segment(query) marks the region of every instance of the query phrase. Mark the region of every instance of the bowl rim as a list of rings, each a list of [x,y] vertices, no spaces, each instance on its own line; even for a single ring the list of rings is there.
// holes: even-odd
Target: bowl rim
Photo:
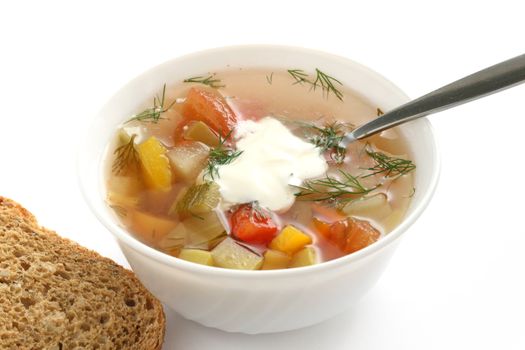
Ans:
[[[202,265],[176,258],[153,248],[135,238],[124,229],[115,223],[108,220],[101,213],[102,208],[96,205],[92,200],[86,175],[82,171],[83,153],[88,141],[89,135],[85,135],[79,145],[77,152],[77,179],[84,199],[95,216],[114,237],[123,251],[122,243],[144,256],[164,265],[193,273],[227,277],[252,278],[283,278],[302,275],[330,269],[340,268],[344,265],[365,259],[396,241],[419,217],[427,207],[436,189],[441,169],[441,160],[438,151],[438,146],[431,123],[425,118],[421,118],[418,122],[423,123],[429,132],[431,145],[434,157],[431,161],[433,168],[431,177],[427,191],[424,192],[419,204],[396,228],[376,242],[354,253],[314,265],[290,269],[262,270],[257,271],[229,269]],[[380,74],[369,68],[351,59],[338,55],[310,48],[282,45],[254,44],[250,45],[237,45],[217,47],[185,54],[165,61],[150,68],[131,79],[111,96],[91,119],[91,125],[110,102],[118,95],[129,87],[133,82],[150,74],[163,66],[170,65],[182,60],[187,60],[205,55],[212,55],[226,51],[245,50],[271,50],[275,51],[292,50],[307,55],[314,55],[330,60],[335,60],[345,64],[350,65],[386,85],[408,101],[410,99],[400,88]]]

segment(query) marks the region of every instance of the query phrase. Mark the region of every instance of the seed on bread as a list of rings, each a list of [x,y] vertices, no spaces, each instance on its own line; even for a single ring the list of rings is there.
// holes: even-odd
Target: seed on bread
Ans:
[[[55,233],[39,226],[32,214],[13,201],[0,196],[0,349],[136,349],[153,350],[161,348],[165,329],[165,317],[160,302],[148,292],[131,272],[119,266],[114,262],[59,236]]]

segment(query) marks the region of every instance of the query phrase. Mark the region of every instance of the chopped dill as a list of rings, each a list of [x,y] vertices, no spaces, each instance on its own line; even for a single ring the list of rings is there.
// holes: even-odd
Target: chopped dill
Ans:
[[[295,195],[299,201],[309,201],[335,203],[337,205],[354,200],[356,195],[360,195],[367,194],[378,187],[367,188],[362,184],[360,183],[358,178],[343,170],[339,170],[341,176],[341,180],[332,176],[327,176],[324,178],[305,181],[303,185],[299,186],[295,186],[299,191]]]
[[[362,176],[362,178],[384,173],[384,177],[391,177],[396,178],[400,176],[404,175],[412,171],[416,168],[415,164],[410,160],[389,156],[384,153],[371,150],[370,148],[365,146],[365,150],[368,155],[375,161],[376,165],[367,169],[372,173]]]
[[[376,113],[378,117],[384,114],[384,112],[379,108],[377,108]]]
[[[316,68],[315,71],[316,75],[314,80],[303,70],[297,69],[291,69],[286,71],[292,76],[295,81],[294,84],[301,84],[305,83],[311,85],[311,88],[315,90],[315,89],[320,86],[327,99],[329,95],[332,92],[339,100],[343,101],[343,93],[336,87],[336,83],[341,86],[343,85],[340,81]]]
[[[266,75],[266,79],[268,83],[268,84],[272,85],[273,81],[273,74],[275,73],[271,72],[272,73],[268,76],[269,75]]]
[[[130,166],[134,166],[138,168],[140,162],[139,158],[138,153],[135,148],[134,141],[137,136],[136,134],[133,134],[128,142],[116,148],[114,152],[115,158],[112,165],[112,169],[113,173],[118,174],[122,173]]]
[[[215,75],[210,75],[206,77],[205,76],[201,76],[193,77],[183,80],[183,82],[188,83],[199,83],[210,86],[211,87],[216,89],[218,88],[225,87],[225,85],[221,83],[221,80],[215,78]]]
[[[330,151],[330,158],[340,165],[344,160],[346,155],[346,148],[339,145],[343,139],[346,132],[352,128],[351,124],[338,122],[336,120],[335,122],[327,123],[324,127],[320,127],[313,124],[306,124],[310,131],[310,135],[307,135],[307,140],[312,143],[322,151],[320,152]]]
[[[251,204],[251,210],[254,218],[255,218],[258,220],[263,220],[268,218],[268,214],[267,214],[266,210],[261,207],[258,201],[253,201]]]
[[[216,147],[210,150],[208,162],[206,171],[204,175],[209,175],[213,179],[219,176],[218,171],[218,166],[229,164],[242,154],[242,151],[236,151],[229,147],[225,144],[228,139],[233,131],[232,129],[224,138],[219,135],[219,145]]]
[[[124,123],[128,123],[133,121],[146,122],[157,123],[160,119],[164,119],[160,116],[169,110],[176,102],[175,99],[168,107],[164,107],[165,102],[165,98],[166,84],[164,84],[161,97],[154,96],[153,101],[153,106],[146,109],[138,114],[134,115],[128,120]]]

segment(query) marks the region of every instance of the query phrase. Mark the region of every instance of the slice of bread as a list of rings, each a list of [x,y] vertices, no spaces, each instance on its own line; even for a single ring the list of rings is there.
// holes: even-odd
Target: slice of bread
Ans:
[[[39,226],[33,215],[13,201],[0,196],[0,349],[49,349],[58,350],[81,349],[137,349],[154,350],[162,347],[165,329],[165,318],[161,304],[144,287],[132,273],[112,261],[84,248],[73,242],[60,237],[55,233]]]

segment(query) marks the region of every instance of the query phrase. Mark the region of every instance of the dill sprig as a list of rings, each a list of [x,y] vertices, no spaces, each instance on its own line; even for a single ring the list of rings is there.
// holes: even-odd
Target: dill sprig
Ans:
[[[266,75],[266,79],[268,83],[268,84],[272,85],[273,81],[273,74],[274,74],[272,71],[270,75]]]
[[[230,137],[233,131],[232,129],[224,138],[219,135],[219,145],[216,147],[210,150],[209,155],[208,161],[207,168],[205,175],[209,175],[213,179],[219,176],[218,171],[218,167],[224,165],[229,164],[232,162],[242,154],[242,151],[235,151],[230,147],[226,145],[226,142]]]
[[[114,152],[115,157],[112,166],[112,171],[116,174],[120,174],[126,170],[128,166],[132,166],[139,167],[140,162],[137,150],[136,152],[134,141],[137,136],[136,134],[133,134],[128,142],[116,148]]]
[[[165,102],[165,98],[166,84],[164,84],[161,97],[154,96],[153,101],[153,106],[146,109],[138,114],[134,115],[127,121],[124,123],[128,123],[133,121],[146,122],[157,123],[160,119],[164,119],[160,116],[166,112],[175,104],[176,100],[173,101],[168,107],[164,107]]]
[[[346,154],[346,148],[339,146],[344,137],[345,132],[352,128],[352,125],[347,123],[336,122],[327,123],[324,127],[320,127],[313,124],[305,124],[309,128],[311,134],[307,136],[307,140],[312,143],[322,151],[320,152],[330,151],[330,156],[338,165],[344,161]]]
[[[309,80],[309,77],[307,73],[302,70],[298,69],[294,69],[290,70],[287,70],[287,71],[294,79],[295,80],[294,85],[297,84],[302,84],[304,83],[313,84],[311,80]]]
[[[252,214],[255,218],[259,220],[263,220],[268,218],[268,214],[265,209],[263,209],[260,205],[258,201],[253,201],[251,204],[251,208]]]
[[[316,68],[316,78],[314,82],[313,81],[313,86],[314,90],[319,84],[327,97],[331,91],[339,100],[343,101],[343,96],[342,92],[337,89],[334,84],[336,83],[342,86],[343,85],[340,81],[335,78],[330,76]]]
[[[303,185],[299,186],[295,186],[299,191],[294,195],[300,200],[304,201],[327,202],[338,205],[355,199],[355,195],[363,195],[369,193],[378,187],[368,188],[361,184],[358,178],[343,170],[339,170],[341,175],[341,179],[331,176],[327,176],[324,178],[305,181]]]
[[[400,176],[404,175],[414,170],[417,166],[410,160],[389,156],[384,153],[372,150],[366,146],[365,150],[368,155],[375,161],[376,165],[366,169],[372,172],[361,177],[367,177],[372,176],[378,174],[384,173],[384,177],[391,177],[396,178]]]
[[[215,78],[215,75],[210,75],[208,76],[201,76],[193,77],[183,80],[183,82],[188,83],[199,83],[210,86],[211,87],[216,89],[218,88],[225,87],[225,85],[221,83],[221,80]]]
[[[339,100],[343,101],[343,94],[336,86],[336,84],[343,86],[343,84],[337,79],[321,71],[320,69],[316,68],[315,71],[315,79],[312,79],[304,70],[296,69],[291,69],[286,71],[293,77],[294,81],[295,80],[294,84],[301,84],[305,83],[311,85],[311,88],[315,90],[315,89],[320,86],[327,99],[329,95],[332,92]]]
[[[415,195],[416,191],[416,188],[414,187],[412,187],[412,189],[411,193],[407,196],[404,197],[406,198],[411,198]]]

